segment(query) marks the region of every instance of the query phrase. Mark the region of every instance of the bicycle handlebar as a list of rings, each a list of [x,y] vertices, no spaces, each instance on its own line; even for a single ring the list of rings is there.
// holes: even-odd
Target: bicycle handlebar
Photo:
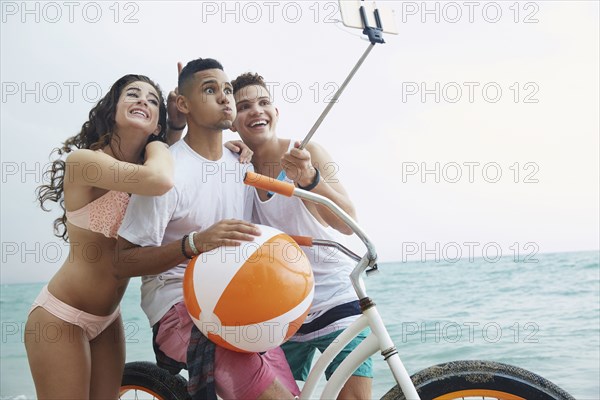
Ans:
[[[301,246],[312,247],[313,245],[313,238],[308,236],[289,235],[297,244]]]
[[[295,187],[293,184],[255,173],[256,172],[247,172],[244,177],[244,183],[251,186],[270,192],[281,194],[290,197],[293,195]]]
[[[361,260],[361,257],[354,253],[354,252],[343,245],[337,242],[332,240],[318,239],[308,236],[288,235],[300,246],[311,247],[316,246],[334,248],[343,253],[352,259],[358,262]],[[372,267],[376,268],[376,264]]]
[[[367,247],[364,263],[359,263],[358,269],[362,272],[367,268],[371,268],[375,266],[377,257],[373,244],[354,219],[330,199],[318,194],[298,188],[290,183],[279,181],[275,179],[252,172],[247,172],[244,177],[244,183],[248,185],[268,191],[281,194],[289,197],[294,196],[323,205],[345,222]]]

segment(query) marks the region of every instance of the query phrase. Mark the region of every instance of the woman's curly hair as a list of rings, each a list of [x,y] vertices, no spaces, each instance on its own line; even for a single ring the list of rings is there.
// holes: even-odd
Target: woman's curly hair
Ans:
[[[78,149],[98,150],[110,144],[114,155],[121,154],[119,146],[119,137],[115,120],[117,104],[124,88],[131,83],[139,81],[147,83],[153,86],[159,95],[159,123],[161,130],[158,135],[161,141],[166,142],[167,113],[165,101],[160,87],[150,79],[143,75],[128,74],[122,77],[113,84],[109,91],[89,112],[89,119],[83,124],[80,132],[76,135],[67,139],[60,148],[55,148],[50,154],[58,153],[57,159],[53,161],[49,170],[43,174],[49,176],[49,183],[39,186],[36,191],[37,198],[43,211],[51,211],[44,206],[45,201],[51,201],[59,203],[63,211],[63,215],[54,221],[54,234],[67,242],[68,238],[66,226],[66,210],[64,204],[64,188],[65,162],[62,156]],[[112,138],[115,138],[117,148],[113,148]]]

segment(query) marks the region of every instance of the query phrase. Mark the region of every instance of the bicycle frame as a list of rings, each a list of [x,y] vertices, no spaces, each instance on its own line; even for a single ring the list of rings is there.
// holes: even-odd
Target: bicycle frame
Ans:
[[[323,196],[297,188],[292,184],[280,181],[254,173],[246,173],[244,183],[269,191],[285,195],[289,197],[294,196],[326,206],[331,211],[348,225],[356,234],[366,246],[367,252],[361,259],[344,247],[334,242],[315,240],[310,245],[325,245],[335,247],[354,258],[358,263],[351,273],[350,278],[359,299],[362,315],[340,334],[335,342],[328,346],[318,359],[310,372],[301,392],[300,399],[307,399],[312,397],[319,379],[336,355],[340,353],[346,345],[364,329],[369,326],[372,330],[368,337],[350,353],[338,367],[330,378],[321,394],[321,398],[327,399],[336,398],[347,380],[360,364],[379,350],[387,363],[396,381],[407,399],[420,399],[407,371],[402,362],[394,344],[373,301],[368,297],[362,276],[363,272],[368,272],[377,269],[376,263],[377,257],[374,246],[368,237],[356,222],[345,212],[331,200]]]

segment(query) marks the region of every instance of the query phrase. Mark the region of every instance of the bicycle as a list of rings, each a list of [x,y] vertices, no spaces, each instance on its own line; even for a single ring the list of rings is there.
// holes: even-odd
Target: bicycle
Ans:
[[[448,362],[429,367],[410,377],[373,301],[367,294],[362,276],[364,271],[367,275],[377,270],[377,256],[373,244],[356,222],[333,202],[325,197],[297,188],[291,184],[250,172],[244,177],[244,183],[282,195],[294,196],[324,205],[349,225],[368,250],[362,258],[338,242],[295,236],[295,240],[302,246],[321,246],[335,248],[357,261],[357,265],[349,276],[359,299],[362,315],[355,321],[319,356],[302,388],[300,399],[313,398],[318,381],[334,357],[357,335],[368,326],[372,331],[363,342],[353,350],[339,366],[323,388],[319,398],[336,399],[346,381],[362,362],[379,350],[398,384],[383,396],[382,400],[425,399],[445,400],[461,398],[476,398],[517,400],[521,399],[560,400],[575,400],[570,394],[544,378],[522,368],[491,361],[472,360]],[[158,399],[169,400],[189,399],[186,388],[186,380],[180,375],[174,375],[150,362],[126,363],[121,389],[123,394],[132,389],[137,399],[140,393],[146,393]]]

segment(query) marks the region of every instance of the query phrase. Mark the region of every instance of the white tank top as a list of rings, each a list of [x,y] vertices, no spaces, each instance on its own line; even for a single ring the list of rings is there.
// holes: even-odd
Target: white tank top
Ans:
[[[306,324],[328,310],[336,306],[357,300],[357,296],[349,279],[349,275],[357,263],[336,249],[332,248],[314,246],[312,247],[302,247],[312,265],[315,281],[315,295]],[[300,198],[294,197],[288,197],[276,194],[266,201],[262,201],[255,190],[253,213],[253,221],[260,224],[271,226],[291,235],[311,236],[315,239],[321,239],[332,240],[344,244],[344,236],[333,228],[323,226],[308,210]],[[354,318],[349,318],[347,323],[340,324],[341,320],[336,323],[336,329],[345,328]],[[287,176],[285,182],[292,182]]]

